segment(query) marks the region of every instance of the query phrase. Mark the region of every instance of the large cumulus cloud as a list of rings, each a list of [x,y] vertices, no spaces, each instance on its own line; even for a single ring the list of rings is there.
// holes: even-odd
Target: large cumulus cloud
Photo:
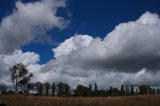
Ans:
[[[82,68],[102,68],[107,71],[112,71],[133,72],[138,72],[136,71],[143,69],[141,68],[146,68],[150,70],[159,70],[160,58],[160,47],[157,45],[160,45],[160,38],[159,40],[160,34],[160,20],[157,14],[152,14],[148,12],[147,12],[141,16],[138,20],[130,22],[120,24],[110,33],[102,40],[101,38],[96,38],[90,42],[89,46],[79,47],[78,49],[71,52],[66,56],[62,58],[67,58],[68,61],[71,61],[68,63],[73,63],[73,65],[77,64],[78,65],[83,63]],[[62,51],[61,53],[66,50],[71,49],[67,47],[70,44],[66,44],[65,49],[61,49]],[[55,53],[57,56],[57,54],[56,50],[62,47],[65,43],[64,43],[55,49]]]
[[[105,47],[109,48],[106,50],[111,53],[107,53],[107,55],[109,54],[110,61],[108,63],[108,59],[106,59],[106,67],[114,67],[118,70],[127,71],[136,71],[141,69],[144,68],[156,70],[159,69],[160,59],[160,47],[157,45],[160,45],[160,29],[159,31],[160,25],[160,20],[158,15],[147,12],[144,14],[136,21],[125,23],[120,24],[110,33],[107,35],[108,36],[104,39]]]
[[[38,41],[38,42],[47,41],[51,41],[50,37],[48,36],[47,35],[47,31],[53,28],[59,28],[61,29],[66,27],[68,23],[63,17],[57,16],[57,12],[58,8],[63,7],[66,5],[65,0],[41,0],[39,1],[30,3],[23,3],[20,1],[18,1],[14,4],[16,4],[16,8],[14,9],[12,14],[9,15],[2,19],[0,26],[0,54],[12,53],[15,49],[18,49],[23,46],[31,42]]]
[[[90,46],[82,47],[78,48],[77,50],[72,52],[67,56],[64,58],[68,58],[68,61],[75,61],[73,62],[68,62],[71,63],[76,64],[78,65],[83,63],[82,68],[102,68],[107,71],[112,71],[133,72],[138,72],[136,71],[143,69],[141,68],[146,68],[149,70],[159,70],[160,62],[160,45],[160,38],[160,20],[157,14],[154,14],[147,12],[141,16],[138,20],[125,23],[122,23],[115,27],[115,29],[104,38],[104,41],[100,38],[96,38],[88,45]]]
[[[97,83],[100,88],[105,88],[111,86],[119,86],[122,84],[132,84],[137,85],[144,84],[148,84],[152,86],[160,86],[160,46],[160,19],[158,15],[153,13],[147,12],[143,14],[140,18],[135,21],[128,22],[117,25],[113,31],[107,34],[105,38],[94,38],[89,35],[85,35],[77,34],[61,43],[58,47],[52,49],[54,56],[55,57],[45,64],[42,65],[38,64],[39,60],[39,55],[33,52],[28,52],[24,53],[20,50],[15,50],[15,49],[35,40],[42,36],[38,31],[46,33],[50,29],[55,27],[62,28],[66,27],[66,21],[61,17],[56,16],[56,12],[58,7],[65,7],[65,1],[51,0],[43,0],[37,2],[25,4],[21,2],[16,2],[16,9],[13,13],[2,20],[0,30],[0,62],[0,78],[1,82],[9,82],[9,66],[20,62],[26,65],[29,70],[34,74],[32,81],[34,82],[39,81],[44,82],[48,81],[49,82],[58,82],[62,81],[68,83],[73,87],[79,84],[89,85],[89,83]],[[34,12],[26,10],[33,8]],[[33,21],[31,24],[29,20]],[[16,24],[15,28],[12,26]],[[26,26],[22,25],[26,23]],[[3,54],[5,53],[11,53],[9,54]],[[40,17],[43,15],[43,18]]]
[[[73,86],[79,83],[88,85],[90,82],[93,83],[98,82],[99,86],[103,88],[107,86],[119,86],[122,84],[132,84],[136,85],[143,84],[149,84],[153,86],[156,86],[160,84],[159,78],[160,74],[159,70],[160,62],[160,29],[160,20],[158,15],[150,12],[146,12],[137,20],[119,24],[111,33],[107,34],[104,39],[98,38],[93,38],[88,35],[76,35],[66,40],[56,48],[52,49],[55,55],[55,59],[51,60],[47,64],[43,66],[42,71],[45,75],[45,80],[52,81],[64,81],[68,82]]]

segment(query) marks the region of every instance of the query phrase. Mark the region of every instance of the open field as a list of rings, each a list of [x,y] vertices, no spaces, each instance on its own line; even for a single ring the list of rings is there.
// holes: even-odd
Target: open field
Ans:
[[[7,106],[160,106],[160,95],[154,95],[138,96],[120,97],[48,97],[42,96],[44,97],[30,96],[17,96],[17,100],[14,95],[3,95],[5,96],[0,96],[0,101],[5,101],[7,104]]]

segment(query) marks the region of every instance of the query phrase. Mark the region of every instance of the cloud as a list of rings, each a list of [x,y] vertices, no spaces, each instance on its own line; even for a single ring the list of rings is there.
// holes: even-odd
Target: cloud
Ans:
[[[132,72],[136,72],[144,68],[146,68],[149,70],[153,70],[155,71],[160,69],[160,47],[157,45],[160,45],[160,20],[157,14],[153,14],[148,12],[144,13],[139,19],[135,21],[131,21],[126,23],[122,23],[115,27],[115,29],[110,33],[102,40],[101,38],[97,38],[93,39],[89,42],[87,46],[82,46],[84,47],[77,46],[78,49],[72,51],[66,56],[61,55],[64,54],[66,55],[65,51],[70,50],[71,49],[66,46],[71,45],[75,48],[71,41],[70,43],[65,43],[73,39],[67,40],[54,50],[56,56],[57,56],[59,52],[60,57],[66,58],[67,62],[71,65],[77,65],[77,67],[85,68],[92,68],[99,69],[99,68],[107,71],[111,71]],[[56,52],[59,48],[63,48],[65,49],[60,49],[62,51],[58,52]]]
[[[55,58],[46,63],[42,65],[38,64],[39,59],[39,55],[33,52],[28,52],[24,53],[20,50],[17,50],[13,53],[9,55],[0,55],[0,60],[2,61],[0,64],[1,75],[2,82],[5,81],[9,81],[9,77],[4,77],[9,75],[7,70],[10,65],[15,64],[19,62],[26,64],[28,69],[34,74],[32,81],[34,82],[38,81],[45,82],[47,81],[52,82],[60,82],[60,81],[68,83],[74,88],[79,84],[83,84],[87,86],[91,83],[93,84],[96,82],[100,88],[104,88],[111,86],[118,87],[122,84],[133,84],[135,85],[148,84],[152,86],[159,86],[160,76],[160,47],[157,45],[160,45],[160,19],[158,15],[150,12],[145,12],[140,18],[135,21],[128,22],[117,25],[113,31],[107,34],[105,38],[94,38],[89,35],[76,34],[70,38],[61,43],[58,47],[52,49]],[[39,3],[44,2],[43,0]]]
[[[159,71],[155,73],[149,72],[148,73],[146,69],[143,69],[139,71],[140,72],[134,73],[126,74],[123,79],[123,81],[122,79],[123,84],[128,85],[139,85],[144,84],[152,86],[159,86],[160,84],[159,80],[160,82],[160,71]]]
[[[3,55],[3,60],[5,63],[10,65],[11,66],[18,63],[22,63],[26,65],[33,64],[39,62],[39,60],[40,56],[37,54],[33,52],[28,52],[24,53],[20,50],[15,50],[13,54],[11,55]]]
[[[63,56],[69,55],[71,52],[75,51],[79,48],[81,47],[85,47],[89,45],[93,38],[91,36],[87,35],[80,35],[82,34],[78,35],[77,34],[75,35],[73,36],[75,37],[71,37],[71,38],[66,40],[56,48],[53,48],[53,50],[55,58],[57,58]]]
[[[105,62],[106,67],[114,67],[118,70],[131,71],[135,71],[140,70],[143,68],[158,70],[159,69],[160,57],[160,47],[158,46],[160,43],[160,38],[159,40],[160,34],[160,29],[159,31],[160,25],[160,20],[158,15],[147,12],[141,16],[137,21],[133,21],[126,23],[119,24],[112,32],[108,34],[106,38],[104,40],[104,45],[109,53],[106,54],[111,56],[108,57],[108,61],[107,58]]]
[[[62,29],[66,27],[67,27],[68,23],[65,19],[59,16],[57,16],[57,12],[58,8],[62,8],[66,6],[66,4],[65,0],[41,0],[41,1],[25,3],[23,3],[20,1],[18,1],[15,3],[16,7],[13,11],[13,13],[9,15],[2,19],[0,27],[0,54],[12,53],[15,49],[18,49],[23,46],[29,43],[34,42],[40,41],[41,42],[44,40],[48,41],[52,41],[51,40],[49,36],[46,36],[48,31],[54,28],[57,28]]]
[[[11,84],[11,80],[9,79],[10,77],[9,67],[11,67],[15,64],[22,63],[26,65],[30,72],[34,73],[38,71],[40,70],[40,67],[39,70],[38,69],[38,67],[44,66],[42,65],[40,65],[38,64],[40,56],[37,54],[33,52],[28,52],[24,53],[20,50],[15,50],[12,54],[8,55],[0,55],[0,62],[1,60],[0,65],[0,82],[6,83],[7,84]]]
[[[68,82],[70,85],[75,86],[78,84],[83,84],[88,85],[90,82],[93,83],[97,82],[100,87],[104,88],[108,86],[119,86],[122,84],[133,84],[137,85],[144,84],[149,84],[153,86],[157,86],[160,84],[159,82],[160,70],[159,72],[160,60],[160,47],[157,45],[160,45],[160,20],[158,15],[149,12],[145,12],[138,20],[119,24],[113,31],[106,35],[105,39],[98,38],[94,38],[88,35],[76,35],[66,40],[56,48],[52,49],[55,55],[55,59],[51,60],[46,64],[42,67],[41,71],[45,76],[45,80],[41,79],[41,80],[46,81],[61,81]]]

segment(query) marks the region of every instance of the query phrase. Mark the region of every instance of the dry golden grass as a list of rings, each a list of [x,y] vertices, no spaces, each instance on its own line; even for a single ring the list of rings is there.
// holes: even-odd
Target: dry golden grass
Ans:
[[[138,96],[120,97],[85,97],[48,97],[42,96],[44,97],[30,96],[26,96],[18,95],[17,98],[13,95],[3,95],[5,96],[0,96],[0,101],[5,101],[7,104],[7,106],[160,106],[160,95],[154,95]]]

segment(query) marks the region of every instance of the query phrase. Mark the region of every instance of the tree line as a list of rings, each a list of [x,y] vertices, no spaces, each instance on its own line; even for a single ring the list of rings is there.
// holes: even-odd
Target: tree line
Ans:
[[[121,87],[119,88],[110,87],[104,90],[105,89],[99,89],[97,85],[97,83],[93,84],[89,84],[88,86],[81,85],[77,85],[77,86],[73,91],[71,88],[69,84],[62,82],[57,83],[53,82],[51,85],[49,82],[43,83],[39,82],[33,83],[30,82],[30,80],[33,76],[33,74],[29,72],[24,64],[20,63],[15,65],[10,68],[11,75],[11,79],[15,88],[15,93],[18,93],[18,89],[21,88],[21,93],[28,95],[32,94],[31,90],[35,90],[36,91],[35,95],[39,95],[40,96],[44,95],[46,96],[50,95],[55,96],[76,96],[93,97],[97,97],[101,96],[105,97],[110,96],[125,96],[140,95],[144,95],[149,94],[147,95],[154,94],[160,94],[160,89],[156,89],[152,88],[148,85],[135,86],[131,85],[130,86],[126,85],[121,85]],[[0,91],[2,91],[7,87],[3,84],[1,84],[0,87]]]

